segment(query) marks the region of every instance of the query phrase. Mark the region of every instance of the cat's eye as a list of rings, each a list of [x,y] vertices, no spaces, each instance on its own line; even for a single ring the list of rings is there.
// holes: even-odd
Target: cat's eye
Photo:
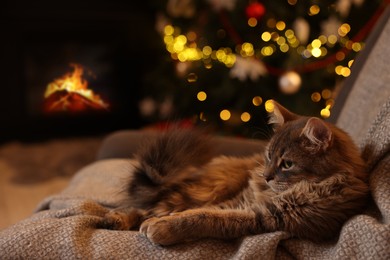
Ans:
[[[290,160],[282,160],[282,164],[281,162],[282,167],[284,170],[288,170],[292,168],[294,165],[294,163]]]

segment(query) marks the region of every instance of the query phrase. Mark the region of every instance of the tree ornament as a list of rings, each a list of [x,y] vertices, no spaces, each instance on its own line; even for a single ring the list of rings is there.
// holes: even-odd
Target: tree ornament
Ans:
[[[246,8],[246,14],[248,18],[250,18],[261,19],[265,13],[266,12],[265,8],[263,4],[258,2],[252,2],[254,3],[250,3]]]
[[[306,19],[302,18],[303,17],[299,17],[294,21],[293,25],[293,29],[295,34],[300,42],[300,43],[305,44],[307,44],[309,38],[310,30],[310,26]]]
[[[299,74],[294,71],[289,71],[281,76],[279,80],[279,87],[282,93],[290,95],[295,93],[300,89],[301,85],[301,78]]]
[[[328,37],[331,35],[334,35],[338,37],[338,33],[337,32],[339,27],[341,26],[341,22],[340,21],[336,16],[332,15],[328,18],[328,19],[322,22],[320,26],[321,26],[322,34]]]
[[[265,76],[263,75],[267,74],[267,70],[264,64],[260,61],[256,59],[252,58],[245,58],[238,56],[237,55],[236,60],[236,61],[233,67],[230,71],[230,76],[233,78],[237,78],[241,81],[245,81],[247,79],[252,79],[250,80],[255,81],[261,76]]]

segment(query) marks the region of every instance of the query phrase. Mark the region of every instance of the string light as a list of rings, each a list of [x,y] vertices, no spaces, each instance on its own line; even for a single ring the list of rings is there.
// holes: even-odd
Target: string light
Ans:
[[[320,113],[323,118],[329,118],[331,113],[330,112],[330,106],[328,105],[323,109],[322,109]]]
[[[224,121],[225,121],[229,120],[231,116],[231,112],[229,110],[225,109],[221,111],[220,114],[220,118]]]
[[[254,98],[253,96],[252,102],[254,106],[259,106],[261,105],[263,100],[262,99],[260,96],[255,96]]]
[[[313,102],[319,102],[321,99],[321,94],[318,92],[314,92],[313,94],[312,92],[311,99]]]
[[[200,91],[199,93],[198,91],[197,98],[199,101],[205,101],[207,99],[207,95],[204,91]]]
[[[243,122],[247,122],[251,119],[251,115],[247,112],[243,112],[241,115],[241,117],[240,117]]]
[[[265,103],[265,110],[270,113],[274,111],[274,105],[272,101],[273,100],[267,100]]]
[[[309,9],[308,15],[309,14],[311,16],[317,15],[320,11],[320,9],[318,5],[312,5]]]
[[[260,45],[255,46],[249,42],[236,41],[237,44],[232,49],[227,47],[222,47],[215,49],[208,45],[202,46],[202,41],[195,32],[190,31],[185,34],[181,34],[181,29],[172,25],[165,26],[163,39],[167,50],[171,55],[172,59],[176,60],[185,64],[192,61],[202,61],[203,66],[207,69],[213,68],[213,62],[218,61],[230,69],[235,63],[238,56],[250,58],[254,57],[260,59],[274,55],[281,52],[285,53],[293,50],[300,55],[304,59],[319,59],[326,56],[337,43],[343,48],[334,54],[333,59],[327,59],[330,63],[322,62],[326,66],[337,60],[340,64],[335,67],[328,66],[327,71],[343,77],[349,77],[351,73],[351,67],[354,60],[349,60],[346,66],[346,57],[350,51],[359,52],[364,48],[364,44],[354,39],[349,39],[348,35],[351,31],[351,27],[348,23],[344,23],[337,29],[337,35],[333,34],[328,36],[320,35],[317,39],[313,39],[309,44],[300,42],[293,29],[287,27],[286,22],[282,20],[277,20],[271,18],[266,20],[267,30],[259,34],[262,41]],[[321,110],[321,116],[325,118],[330,117],[330,110],[334,101],[331,99],[332,93],[329,89],[325,89],[320,92],[315,92],[310,95],[313,102],[320,102],[323,98],[326,102],[326,107]],[[318,15],[321,11],[321,8],[317,4],[312,4],[307,11],[310,16]],[[231,119],[232,115],[229,110],[225,109],[220,112],[220,118],[225,121]],[[217,30],[217,36],[222,39],[231,33],[228,28]],[[252,97],[252,105],[259,106],[264,103],[260,96]],[[257,18],[250,18],[246,21],[249,27],[255,27],[259,24]],[[306,71],[298,67],[293,69],[302,73],[313,70],[310,67],[310,61],[307,61],[303,67],[308,68]],[[203,91],[199,91],[196,96],[199,101],[205,101],[208,95]],[[286,72],[277,68],[272,72],[272,66],[267,66],[271,73],[278,76],[282,75]],[[243,112],[240,117],[242,122],[248,122],[252,116],[247,112]],[[193,83],[197,81],[197,75],[191,72],[187,77],[188,83]],[[269,112],[273,112],[273,103],[268,100],[264,104],[265,110]],[[288,4],[295,5],[298,0],[287,0]],[[198,116],[202,120],[206,120],[203,112]],[[318,61],[318,64],[326,59]],[[237,113],[234,117],[238,119]]]
[[[258,22],[256,18],[252,17],[248,19],[248,25],[251,27],[255,27],[256,26]]]

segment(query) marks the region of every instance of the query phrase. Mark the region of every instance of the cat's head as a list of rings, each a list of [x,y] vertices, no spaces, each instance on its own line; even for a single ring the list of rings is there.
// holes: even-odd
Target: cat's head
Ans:
[[[348,134],[333,125],[315,117],[307,117],[298,115],[291,112],[273,100],[274,109],[270,116],[270,123],[273,124],[275,132],[268,145],[265,154],[265,167],[264,176],[268,184],[274,191],[278,192],[286,190],[294,184],[303,180],[311,182],[319,182],[332,175],[337,173],[356,174],[358,178],[365,179],[364,170],[364,164],[362,160],[358,149],[351,139]]]

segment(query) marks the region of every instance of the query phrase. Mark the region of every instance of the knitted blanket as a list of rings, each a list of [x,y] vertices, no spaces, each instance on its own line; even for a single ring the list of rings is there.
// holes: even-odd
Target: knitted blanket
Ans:
[[[304,259],[390,259],[390,122],[390,103],[388,102],[374,122],[362,146],[371,173],[370,182],[372,201],[367,211],[348,220],[344,225],[339,236],[333,242],[318,244],[305,240],[296,239],[283,232],[278,232],[249,236],[238,239],[226,241],[211,239],[205,239],[195,242],[165,247],[158,246],[136,231],[115,231],[100,228],[103,216],[110,208],[115,207],[123,197],[118,191],[126,177],[133,169],[131,160],[119,159],[108,159],[95,162],[81,169],[74,177],[67,188],[57,195],[47,198],[38,206],[34,215],[0,232],[0,259],[160,259]]]

